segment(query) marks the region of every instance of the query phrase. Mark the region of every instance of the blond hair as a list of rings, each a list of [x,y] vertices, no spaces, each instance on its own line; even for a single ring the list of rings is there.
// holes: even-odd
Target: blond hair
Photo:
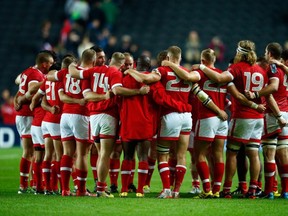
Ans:
[[[81,62],[84,64],[90,64],[96,61],[96,52],[92,49],[87,49],[83,51],[81,58]]]
[[[182,51],[180,47],[176,46],[170,46],[167,50],[168,53],[167,54],[169,57],[170,58],[177,60],[181,60],[181,53]]]
[[[119,52],[114,52],[116,53],[113,53],[111,60],[110,65],[118,66],[119,67],[123,65],[125,61],[125,55],[123,53]]]
[[[251,65],[255,64],[257,60],[257,56],[255,50],[255,43],[251,41],[247,40],[243,40],[238,42],[238,46],[236,50],[237,52],[234,58],[234,63],[242,62],[246,62],[250,64]]]
[[[73,56],[72,55],[68,55],[64,57],[61,63],[61,68],[68,68],[68,67],[72,62],[77,63],[77,59]]]
[[[201,58],[205,60],[208,64],[214,64],[216,60],[216,55],[214,50],[209,48],[204,50],[201,53]]]

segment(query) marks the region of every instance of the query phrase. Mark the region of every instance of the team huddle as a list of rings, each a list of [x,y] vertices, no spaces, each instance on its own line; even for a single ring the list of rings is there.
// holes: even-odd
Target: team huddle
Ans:
[[[264,58],[257,58],[253,41],[243,40],[238,43],[234,60],[225,72],[215,67],[216,55],[212,49],[206,49],[201,52],[201,62],[192,66],[189,70],[181,65],[181,48],[172,46],[157,55],[157,68],[151,69],[151,59],[143,54],[135,61],[129,53],[114,52],[107,66],[104,51],[99,47],[94,46],[83,51],[80,62],[72,55],[63,56],[60,67],[56,67],[54,53],[50,51],[41,51],[36,58],[36,64],[22,72],[15,82],[20,86],[13,103],[17,112],[16,125],[22,141],[23,152],[20,164],[20,183],[19,194],[26,194],[32,186],[35,194],[55,194],[60,192],[62,196],[92,196],[112,198],[116,192],[121,197],[127,197],[129,192],[134,191],[139,199],[150,193],[150,184],[156,161],[162,184],[162,189],[157,198],[179,198],[182,184],[186,171],[186,155],[188,149],[192,159],[191,173],[194,198],[231,198],[235,192],[231,192],[233,177],[238,169],[239,186],[237,192],[244,198],[263,198],[274,199],[277,195],[288,200],[288,130],[286,126],[288,119],[287,81],[288,67],[288,52],[277,43],[270,43],[266,46]],[[94,194],[90,192],[86,186],[89,156],[95,182]],[[135,156],[138,160],[138,185],[134,187]],[[262,167],[259,155],[259,147],[262,146],[264,162]],[[277,181],[278,172],[281,179],[281,192],[278,194]],[[72,175],[75,191],[70,190],[70,179]],[[249,169],[250,183],[246,184],[246,173]],[[262,171],[265,177],[265,186],[262,191]],[[121,173],[121,188],[118,189],[118,177]],[[223,155],[226,142],[226,163]],[[108,175],[110,179],[110,190],[107,184]],[[202,183],[202,193],[200,189],[199,176]],[[120,157],[123,150],[123,159],[120,163]],[[250,162],[248,170],[246,159]]]

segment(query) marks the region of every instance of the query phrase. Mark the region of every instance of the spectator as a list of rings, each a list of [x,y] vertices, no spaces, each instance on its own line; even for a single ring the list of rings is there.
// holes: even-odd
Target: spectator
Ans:
[[[214,50],[215,51],[216,57],[218,61],[218,62],[222,63],[223,62],[225,58],[224,56],[225,50],[225,46],[223,42],[219,36],[214,36],[211,40],[211,41],[208,47]]]
[[[45,20],[42,22],[40,36],[41,37],[39,42],[40,42],[38,50],[53,50],[53,42],[50,33],[51,28],[52,24],[50,20]]]
[[[109,0],[104,0],[100,8],[102,9],[105,14],[107,22],[107,27],[110,29],[112,29],[116,21],[117,17],[119,13],[119,9],[118,7],[113,1]]]
[[[132,42],[132,37],[130,35],[126,34],[127,35],[123,35],[121,39],[120,52],[125,53],[123,52],[128,52],[132,55],[137,58],[137,57],[139,54],[139,48],[137,44],[133,43]]]
[[[87,31],[91,42],[92,41],[94,43],[98,43],[99,37],[101,34],[101,28],[102,30],[101,26],[100,28],[101,24],[100,20],[96,19],[92,20],[88,25],[88,27]]]
[[[187,63],[193,64],[201,62],[200,61],[200,55],[201,45],[198,33],[197,31],[191,31],[190,30],[189,35],[185,44],[184,59],[186,62]]]
[[[83,39],[81,43],[82,44],[79,44],[77,51],[78,49],[78,56],[81,56],[84,50],[85,50],[95,45],[94,43],[90,41],[89,37],[86,33],[86,35],[84,35]]]
[[[66,14],[70,20],[82,20],[86,22],[88,22],[89,14],[90,10],[90,6],[86,0],[67,0],[65,6],[65,10]]]
[[[110,32],[109,28],[104,28],[98,38],[98,43],[101,48],[102,46],[104,50],[106,46],[107,46],[110,34]]]
[[[107,46],[105,47],[105,51],[106,55],[108,58],[109,59],[111,58],[113,53],[117,51],[118,47],[117,46],[117,37],[114,35],[110,35],[108,39]]]
[[[132,39],[130,35],[123,35],[121,39],[120,52],[124,53],[125,52],[130,52],[131,42],[132,44]]]
[[[12,97],[9,90],[8,89],[4,89],[2,92],[2,97],[3,103],[1,103],[1,113],[2,123],[8,125],[15,125],[15,122],[16,112],[14,108],[14,102],[13,104],[14,99],[13,95]]]
[[[93,4],[92,2],[91,9],[89,15],[89,22],[90,24],[96,21],[96,19],[99,24],[99,28],[100,30],[104,28],[106,25],[106,16],[104,12],[101,8],[101,4],[102,4],[100,0],[96,0]]]
[[[78,22],[74,22],[72,25],[71,31],[69,32],[65,46],[64,46],[67,52],[70,52],[74,54],[74,55],[80,57],[76,54],[78,54],[78,47],[82,41],[83,36],[84,34],[84,30],[80,21],[76,21]]]

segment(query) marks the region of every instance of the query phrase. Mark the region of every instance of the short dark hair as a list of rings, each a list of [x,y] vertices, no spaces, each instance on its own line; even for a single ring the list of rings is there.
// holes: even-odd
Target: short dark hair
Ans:
[[[269,43],[266,48],[267,50],[271,55],[273,57],[276,59],[280,59],[281,57],[282,50],[282,46],[279,43],[275,42],[271,42],[273,43]]]
[[[40,53],[38,54],[42,53],[46,53],[50,54],[53,58],[54,62],[55,62],[59,60],[58,56],[56,52],[51,50],[42,50],[38,52]]]
[[[160,66],[161,66],[162,61],[166,59],[167,57],[168,51],[166,50],[162,50],[164,51],[160,51],[157,56],[157,65]]]
[[[97,45],[95,45],[90,48],[90,49],[94,50],[96,53],[104,51],[102,48]]]
[[[144,55],[141,55],[137,60],[137,70],[148,70],[146,71],[150,70],[151,66],[151,60],[148,56]]]
[[[49,69],[50,71],[53,70],[57,70],[57,71],[61,69],[61,64],[58,62],[54,63]]]
[[[46,52],[42,51],[44,52],[39,52],[36,58],[36,64],[38,65],[42,63],[50,61],[49,60],[49,58],[53,58],[52,54],[50,52]]]
[[[284,50],[283,51],[281,55],[281,56],[284,61],[288,60],[288,49],[286,49]]]

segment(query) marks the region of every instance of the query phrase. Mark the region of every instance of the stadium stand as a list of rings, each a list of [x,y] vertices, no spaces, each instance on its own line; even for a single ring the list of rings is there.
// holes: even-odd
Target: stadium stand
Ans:
[[[1,92],[4,88],[8,88],[15,94],[18,88],[14,83],[16,76],[26,68],[29,66],[34,64],[35,56],[38,50],[37,45],[39,42],[39,36],[42,22],[46,19],[50,19],[53,23],[51,32],[52,36],[58,35],[62,24],[64,1],[47,1],[43,0],[31,1],[27,0],[19,1],[2,0],[0,10],[0,21],[1,23],[0,28],[1,32],[0,37],[0,56],[2,64],[1,72],[0,87]]]
[[[256,42],[259,55],[263,55],[266,44],[272,41],[276,41],[282,44],[287,40],[286,36],[288,31],[285,21],[287,14],[288,3],[280,0],[273,1],[250,1],[246,0],[242,1],[227,1],[223,0],[213,1],[206,0],[200,1],[191,1],[187,0],[177,1],[162,1],[146,0],[144,1],[130,0],[123,8],[117,24],[117,35],[130,33],[136,42],[143,48],[150,50],[153,55],[164,48],[172,44],[176,44],[182,47],[190,30],[196,30],[199,34],[203,46],[206,47],[213,36],[218,35],[222,38],[226,46],[226,63],[235,53],[234,47],[240,39],[249,39]],[[227,65],[220,65],[224,67]]]
[[[141,50],[149,50],[154,57],[159,51],[173,44],[183,47],[188,34],[192,30],[196,30],[199,34],[203,48],[207,47],[212,37],[218,34],[224,42],[226,47],[226,61],[221,65],[215,65],[224,69],[226,64],[236,51],[234,49],[237,42],[241,39],[249,39],[256,42],[258,55],[264,54],[264,49],[266,44],[272,41],[276,41],[282,44],[287,41],[288,29],[286,20],[288,16],[288,2],[281,0],[267,1],[269,0],[257,1],[229,1],[223,0],[213,1],[205,0],[199,1],[183,0],[179,1],[169,0],[158,0],[160,1],[148,0],[143,1],[137,0],[121,0],[120,13],[112,33],[120,39],[123,34],[128,34],[132,36],[134,42],[138,44]],[[0,57],[2,61],[2,79],[0,79],[0,92],[7,86],[14,94],[18,88],[14,85],[14,80],[18,73],[19,73],[28,66],[33,64],[34,58],[37,51],[37,43],[42,21],[48,18],[52,23],[51,33],[53,37],[59,36],[64,16],[64,8],[65,0],[52,0],[48,1],[42,0],[32,1],[26,0],[20,1],[2,0],[0,10],[0,28],[1,32],[0,37]]]

